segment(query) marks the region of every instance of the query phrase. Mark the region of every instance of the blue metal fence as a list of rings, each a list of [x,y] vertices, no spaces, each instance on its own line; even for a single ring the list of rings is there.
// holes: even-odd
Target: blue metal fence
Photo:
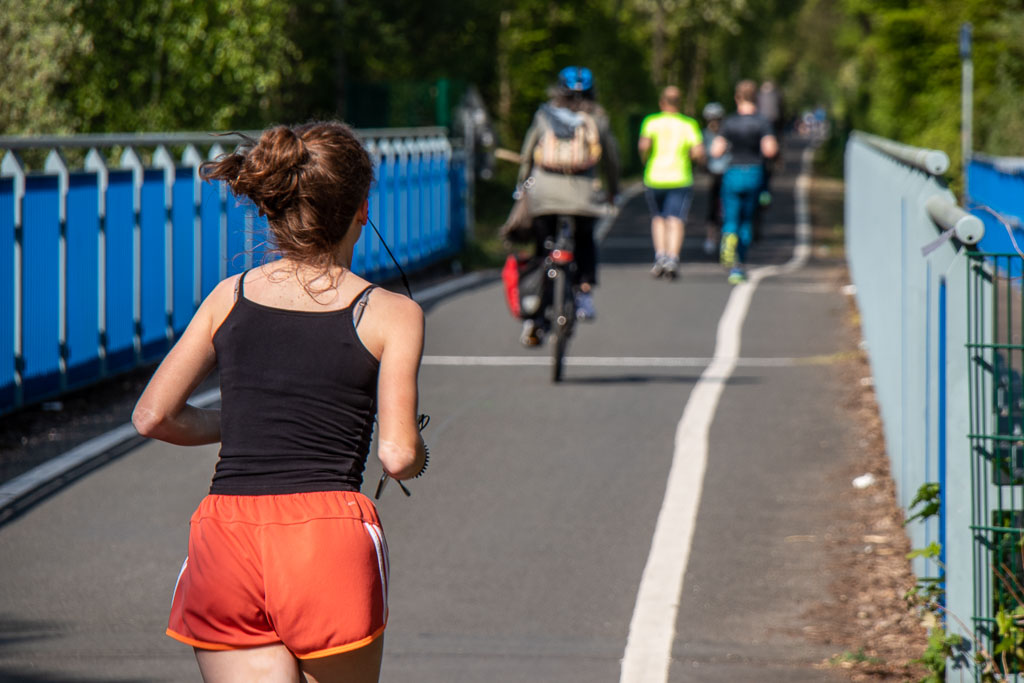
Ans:
[[[225,152],[208,134],[179,133],[57,138],[0,138],[0,150],[7,150],[0,165],[0,414],[159,359],[184,329],[203,297],[222,279],[262,261],[268,254],[266,223],[252,208],[234,198],[221,183],[212,184],[199,180],[198,165]],[[465,162],[440,128],[358,131],[375,163],[376,179],[370,194],[370,213],[403,269],[415,270],[454,254],[462,247],[467,223]],[[372,231],[365,230],[353,253],[353,271],[376,281],[392,278],[399,272]],[[27,169],[18,151],[31,148],[50,150],[42,169]],[[81,168],[71,169],[62,152],[74,148],[89,149]],[[115,164],[107,158],[112,148],[123,150]],[[177,158],[170,149],[184,150]]]
[[[1015,251],[1013,241],[1024,248],[1024,159],[1016,158],[998,158],[975,154],[968,166],[968,177],[967,182],[969,190],[968,208],[984,222],[986,228],[985,237],[979,244],[980,249],[989,253],[1011,253]],[[1019,262],[1013,261],[1010,265],[1019,267]],[[1012,272],[1012,276],[1020,276],[1021,272]]]

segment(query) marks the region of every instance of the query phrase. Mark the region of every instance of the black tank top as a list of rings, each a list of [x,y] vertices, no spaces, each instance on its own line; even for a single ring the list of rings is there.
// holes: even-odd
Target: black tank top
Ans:
[[[265,306],[245,298],[243,272],[234,305],[213,338],[221,388],[221,450],[209,493],[240,495],[283,494],[316,491],[359,491],[375,418],[379,362],[362,343],[355,330],[353,314],[373,286],[369,286],[345,309],[323,312],[296,311]]]
[[[770,125],[762,116],[755,114],[735,114],[725,118],[719,133],[730,142],[731,166],[758,165],[764,162],[760,147],[761,139],[766,136],[775,134]]]

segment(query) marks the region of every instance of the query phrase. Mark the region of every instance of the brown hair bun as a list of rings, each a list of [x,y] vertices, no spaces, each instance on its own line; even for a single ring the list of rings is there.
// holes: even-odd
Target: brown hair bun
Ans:
[[[277,250],[283,255],[311,265],[327,266],[368,194],[373,177],[372,160],[350,127],[338,122],[315,122],[291,128],[282,125],[266,130],[257,141],[248,140],[235,152],[203,165],[201,175],[206,180],[224,180],[236,195],[247,197],[268,220]]]

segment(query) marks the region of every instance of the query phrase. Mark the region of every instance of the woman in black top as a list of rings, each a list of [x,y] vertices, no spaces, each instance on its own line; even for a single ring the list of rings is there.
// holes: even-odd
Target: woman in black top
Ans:
[[[417,426],[417,378],[423,343],[423,313],[410,298],[375,288],[350,270],[353,248],[366,221],[373,163],[349,127],[336,123],[315,123],[291,128],[280,126],[202,169],[204,179],[225,181],[236,195],[248,197],[267,218],[280,259],[222,281],[201,306],[183,335],[161,364],[135,407],[133,422],[142,435],[185,446],[221,442],[220,455],[210,492],[192,518],[188,555],[175,589],[168,635],[194,646],[203,679],[209,683],[246,680],[378,681],[387,613],[387,547],[373,503],[359,492],[375,415],[379,425],[379,456],[386,474],[401,480],[419,475],[425,466],[425,448]],[[185,402],[194,389],[215,367],[220,373],[222,409],[204,411]]]
[[[777,141],[768,122],[757,114],[756,104],[757,86],[753,81],[745,80],[737,84],[735,94],[737,113],[726,118],[722,125],[719,136],[712,142],[711,157],[720,157],[728,150],[731,155],[730,165],[724,174],[722,186],[723,224],[720,256],[722,264],[730,268],[729,281],[735,285],[745,279],[743,266],[753,235],[753,222],[757,208],[758,196],[764,183],[764,159],[775,157],[778,151]]]

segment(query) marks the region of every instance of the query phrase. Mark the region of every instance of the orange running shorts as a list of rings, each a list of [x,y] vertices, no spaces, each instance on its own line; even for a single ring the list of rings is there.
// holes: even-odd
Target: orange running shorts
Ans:
[[[187,556],[175,587],[167,634],[182,642],[203,649],[224,650],[283,643],[299,658],[323,657],[364,647],[383,633],[387,619],[388,552],[374,504],[360,493],[334,491],[260,496],[208,495],[192,516]]]

